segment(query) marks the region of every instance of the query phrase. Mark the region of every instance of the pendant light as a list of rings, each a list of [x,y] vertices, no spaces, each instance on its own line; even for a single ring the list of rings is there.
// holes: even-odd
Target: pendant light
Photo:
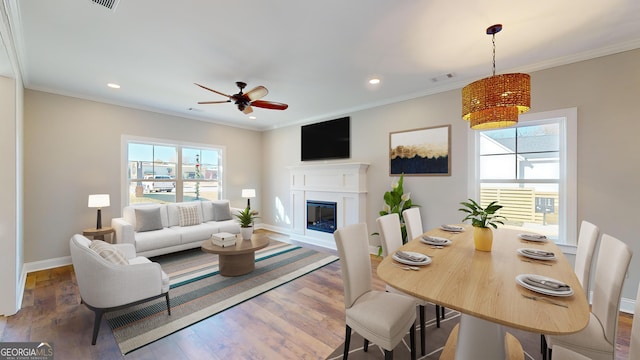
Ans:
[[[495,75],[495,34],[502,30],[502,24],[495,24],[486,29],[486,34],[492,35],[493,51],[493,76],[473,82],[462,89],[462,115],[463,119],[470,122],[470,127],[475,130],[489,129],[506,127],[515,125],[518,121],[518,115],[528,111],[530,107],[530,75],[522,73]]]

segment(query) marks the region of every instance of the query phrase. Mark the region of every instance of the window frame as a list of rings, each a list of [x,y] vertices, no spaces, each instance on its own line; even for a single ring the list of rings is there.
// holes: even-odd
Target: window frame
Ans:
[[[182,157],[184,148],[219,151],[221,154],[218,169],[220,173],[218,176],[219,186],[218,194],[220,199],[225,199],[226,185],[226,171],[223,170],[226,168],[226,146],[222,145],[216,145],[155,138],[143,137],[128,135],[121,136],[121,201],[122,207],[130,205],[129,198],[129,186],[128,169],[129,165],[128,152],[129,143],[135,143],[146,144],[156,146],[167,146],[176,148],[176,171],[175,182],[175,203],[184,202],[184,182],[193,182],[193,179],[182,179]]]
[[[566,239],[574,239],[577,243],[577,111],[576,107],[533,113],[526,113],[519,116],[519,122],[515,127],[529,126],[547,122],[552,119],[560,119],[559,124],[561,137],[559,147],[560,153],[559,176],[559,196],[564,206],[559,212],[559,221],[565,225],[559,227],[558,240],[557,245],[566,253],[575,254],[577,244],[568,244]],[[468,186],[467,193],[469,198],[478,199],[480,194],[480,131],[468,129],[468,136]]]

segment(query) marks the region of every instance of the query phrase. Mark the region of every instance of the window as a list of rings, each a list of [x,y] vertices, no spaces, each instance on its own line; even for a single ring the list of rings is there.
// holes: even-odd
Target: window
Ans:
[[[500,213],[508,219],[506,226],[545,234],[559,244],[576,245],[576,159],[575,147],[576,139],[576,108],[550,112],[521,115],[518,125],[514,127],[473,132],[473,157],[472,171],[474,183],[470,185],[483,206],[496,199],[503,207]]]
[[[214,200],[222,198],[222,179],[223,147],[195,146],[188,144],[170,144],[164,141],[143,139],[125,139],[126,177],[126,189],[128,204],[156,202],[160,203],[202,200]]]

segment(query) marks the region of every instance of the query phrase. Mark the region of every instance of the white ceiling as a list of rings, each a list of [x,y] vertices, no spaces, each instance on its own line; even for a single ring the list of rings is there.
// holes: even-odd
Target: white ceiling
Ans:
[[[496,73],[533,71],[640,47],[640,0],[489,1],[399,0],[327,0],[323,1],[277,0],[214,1],[208,0],[120,0],[115,12],[86,0],[5,0],[25,87],[202,120],[261,130],[328,119],[360,109],[461,87],[491,74],[492,49],[491,38],[484,30],[492,24],[502,23],[505,29],[496,36]],[[235,81],[248,82],[247,90],[259,85],[267,87],[270,93],[262,99],[290,104],[289,109],[282,111],[254,108],[255,120],[251,120],[231,104],[197,105],[197,101],[222,100],[226,98],[194,86],[194,81],[230,95],[237,92]],[[372,76],[379,76],[383,81],[376,88],[366,82]],[[118,82],[122,89],[116,90],[106,87],[107,82]]]

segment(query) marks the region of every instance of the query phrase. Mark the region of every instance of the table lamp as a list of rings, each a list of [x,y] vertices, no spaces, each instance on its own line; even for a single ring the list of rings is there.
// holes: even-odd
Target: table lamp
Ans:
[[[109,194],[95,194],[89,195],[88,202],[88,208],[97,208],[97,216],[96,229],[102,229],[101,214],[101,208],[110,206],[110,199]]]
[[[242,195],[240,195],[244,198],[247,198],[247,207],[250,208],[250,198],[252,198],[256,197],[256,194],[255,189],[242,189]]]

